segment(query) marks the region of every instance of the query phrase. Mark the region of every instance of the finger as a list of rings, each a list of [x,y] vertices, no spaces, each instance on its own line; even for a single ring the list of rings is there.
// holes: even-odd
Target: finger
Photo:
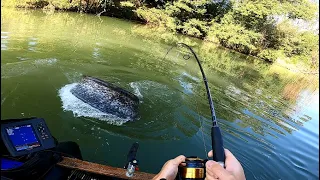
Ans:
[[[205,180],[217,180],[219,179],[211,176],[207,176],[206,175]]]
[[[230,175],[230,173],[224,169],[221,165],[214,161],[210,160],[211,161],[207,161],[206,165],[206,169],[209,175],[210,173],[208,172],[210,172],[215,175],[220,179],[227,179]]]
[[[173,164],[178,165],[183,162],[185,161],[186,157],[183,155],[181,155],[173,159],[172,160]]]
[[[208,157],[213,157],[213,151],[212,150],[208,152]]]
[[[226,160],[228,158],[232,159],[236,159],[234,155],[227,149],[224,149],[225,151]]]
[[[206,177],[213,177],[208,179],[217,178],[218,178],[213,172],[211,169],[211,167],[210,162],[208,165],[207,163],[210,161],[207,161],[206,165]]]
[[[207,173],[206,174],[205,180],[212,180],[219,179],[218,176]]]
[[[224,148],[225,154],[226,157],[230,157],[233,158],[234,156],[228,149]],[[211,157],[213,157],[213,150],[212,150],[208,152],[208,156]]]
[[[225,154],[226,158],[225,163],[227,168],[228,164],[240,163],[239,162],[233,154],[227,149],[225,149]]]

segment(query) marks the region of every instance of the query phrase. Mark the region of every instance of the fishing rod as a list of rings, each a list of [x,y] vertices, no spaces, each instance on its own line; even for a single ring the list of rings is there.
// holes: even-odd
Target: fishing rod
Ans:
[[[195,58],[199,66],[205,86],[210,108],[212,119],[211,136],[213,155],[213,160],[217,162],[223,167],[225,167],[225,155],[223,145],[223,141],[220,128],[219,128],[215,112],[213,103],[212,98],[206,77],[204,71],[200,62],[196,54],[192,48],[188,45],[184,43],[177,43],[177,46],[181,45],[189,49]],[[192,179],[196,178],[199,179],[204,178],[205,173],[203,172],[205,171],[199,171],[199,168],[204,168],[205,170],[205,162],[207,161],[196,157],[190,157],[188,158],[187,158],[185,163],[179,167],[180,172],[179,175],[181,179]],[[171,49],[176,46],[172,46],[168,51],[166,55],[168,54]],[[186,59],[188,58],[183,57]]]

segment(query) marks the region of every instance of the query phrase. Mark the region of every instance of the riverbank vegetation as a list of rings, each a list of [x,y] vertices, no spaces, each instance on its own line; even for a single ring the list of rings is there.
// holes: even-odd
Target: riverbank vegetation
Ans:
[[[8,0],[4,0],[1,6],[8,6],[51,9],[70,10],[129,19],[136,20],[144,23],[150,31],[150,37],[154,37],[156,32],[165,41],[174,40],[173,36],[178,33],[198,38],[229,48],[247,55],[255,56],[270,62],[281,61],[285,61],[290,64],[295,64],[299,66],[305,65],[310,69],[318,69],[319,63],[319,59],[318,55],[319,49],[319,38],[318,27],[314,24],[319,14],[316,3],[308,0],[281,1],[277,0],[256,0],[258,1],[246,0],[239,1],[231,0],[220,0],[216,1],[202,0],[161,0],[157,1],[145,0],[131,0],[127,1],[115,0]]]
[[[168,66],[171,66],[170,62],[174,62],[177,67],[176,61],[182,62],[182,55],[172,51],[164,58],[169,46],[152,39],[152,34],[147,26],[138,26],[134,23],[106,17],[100,19],[93,16],[77,14],[78,13],[61,13],[47,14],[41,11],[35,10],[19,10],[7,8],[2,8],[1,19],[3,23],[3,38],[1,42],[4,52],[11,51],[17,52],[22,51],[23,57],[2,58],[4,74],[16,73],[21,72],[13,69],[33,69],[35,66],[28,60],[43,59],[45,54],[52,54],[48,58],[55,57],[57,52],[63,52],[71,57],[64,59],[69,62],[94,64],[98,62],[107,63],[104,61],[115,57],[120,61],[129,59],[132,63],[131,69],[142,69],[156,74],[160,77],[165,76],[169,76]],[[312,92],[319,88],[319,75],[294,72],[279,66],[275,63],[271,65],[252,56],[248,56],[222,47],[208,41],[202,41],[198,39],[180,35],[172,36],[168,33],[153,33],[153,34],[171,41],[180,41],[191,44],[199,57],[206,72],[215,72],[220,74],[215,77],[221,77],[234,80],[232,84],[249,92],[256,87],[259,87],[271,90],[264,93],[276,96],[281,94],[285,100],[294,102],[298,97],[301,91],[307,89]],[[188,68],[190,70],[195,70],[194,74],[198,73],[198,68]],[[213,79],[214,82],[219,83],[220,79]],[[195,59],[187,64],[196,63]],[[119,53],[119,49],[126,49]],[[78,56],[81,51],[84,55]]]

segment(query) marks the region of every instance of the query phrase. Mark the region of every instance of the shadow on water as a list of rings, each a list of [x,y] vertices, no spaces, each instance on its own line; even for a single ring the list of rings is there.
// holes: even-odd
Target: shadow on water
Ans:
[[[254,58],[214,46],[210,43],[179,36],[161,33],[162,39],[152,39],[154,35],[145,29],[126,21],[105,17],[98,18],[94,16],[71,13],[56,13],[48,15],[40,11],[21,11],[2,9],[1,20],[1,101],[2,119],[32,116],[44,117],[53,134],[61,141],[67,140],[76,141],[80,146],[85,158],[90,161],[122,167],[129,147],[133,141],[139,141],[140,145],[139,153],[140,167],[143,171],[156,173],[166,160],[180,154],[205,156],[204,151],[210,150],[210,113],[205,90],[196,61],[191,56],[187,61],[183,58],[187,51],[176,48],[164,57],[172,42],[183,41],[193,45],[203,63],[212,94],[219,123],[222,128],[225,146],[233,152],[243,165],[248,179],[316,179],[318,175],[318,131],[314,129],[319,125],[318,111],[319,101],[314,100],[318,95],[318,77],[296,74]],[[125,123],[120,126],[111,124],[107,119],[94,118],[86,115],[77,117],[72,110],[65,111],[59,93],[62,87],[79,81],[83,75],[90,75],[118,85],[136,94],[140,100],[139,112],[140,117],[137,121]],[[305,102],[312,102],[308,106]]]

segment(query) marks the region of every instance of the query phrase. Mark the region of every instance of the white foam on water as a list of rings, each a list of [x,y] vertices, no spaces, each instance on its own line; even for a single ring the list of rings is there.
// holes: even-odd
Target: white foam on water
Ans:
[[[96,48],[96,46],[93,50],[93,54],[92,54],[94,58],[98,58],[100,55],[99,50],[100,52],[100,48]]]
[[[135,95],[139,98],[143,98],[143,95],[141,94],[139,84],[136,82],[132,82],[129,84],[132,89],[133,87],[134,92],[132,93]]]
[[[31,41],[32,42],[28,42],[29,47],[30,46],[33,46],[37,45],[37,42]]]
[[[225,91],[225,93],[230,95],[237,96],[242,94],[242,91],[238,88],[234,86],[230,85],[229,85]]]
[[[19,59],[21,61],[29,60],[30,58],[17,57],[17,59]]]
[[[120,118],[111,114],[106,113],[102,112],[95,108],[85,103],[73,95],[70,91],[71,89],[75,87],[78,83],[71,83],[73,84],[68,84],[61,88],[58,92],[62,102],[62,109],[65,111],[71,111],[75,117],[88,117],[98,119],[102,121],[104,121],[110,124],[117,125],[119,126],[128,121],[130,121],[130,119],[126,119]]]
[[[193,87],[192,83],[186,82],[184,81],[182,77],[178,77],[180,78],[177,78],[180,85],[184,90],[184,93],[189,94],[193,94]]]
[[[200,80],[200,79],[189,74],[185,72],[184,73],[183,71],[182,76],[185,76],[197,82],[201,81]]]
[[[184,89],[184,93],[189,94],[193,94],[193,82],[189,82],[188,79],[193,81],[198,82],[200,81],[200,79],[191,75],[186,72],[183,72],[180,76],[175,79],[179,82],[180,86]]]
[[[39,65],[51,65],[55,64],[58,60],[55,58],[47,58],[45,59],[38,59],[34,61],[34,64]]]
[[[34,41],[38,39],[38,38],[30,37],[32,38],[28,38],[33,41]]]

